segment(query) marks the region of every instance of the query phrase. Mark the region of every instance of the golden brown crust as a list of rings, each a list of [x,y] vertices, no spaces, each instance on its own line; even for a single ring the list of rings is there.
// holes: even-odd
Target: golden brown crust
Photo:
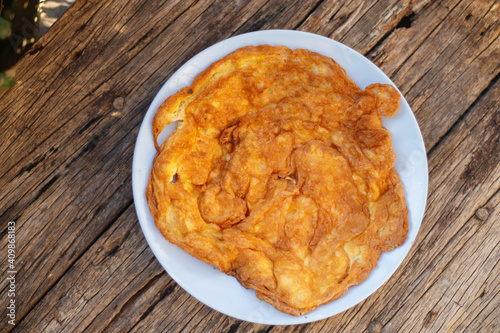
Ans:
[[[381,115],[392,117],[399,108],[399,94],[391,85],[373,84],[364,90],[359,89],[340,66],[331,59],[309,51],[262,45],[241,48],[213,64],[194,79],[194,83],[168,98],[157,111],[153,123],[153,133],[158,152],[153,164],[146,193],[151,212],[158,228],[167,239],[194,256],[237,278],[244,287],[255,289],[257,297],[271,304],[280,311],[294,315],[306,314],[320,305],[342,296],[349,287],[363,281],[376,264],[380,254],[402,244],[408,232],[407,211],[402,184],[395,170],[390,133],[382,127]],[[177,128],[159,148],[157,138],[165,126],[174,121],[179,121]]]

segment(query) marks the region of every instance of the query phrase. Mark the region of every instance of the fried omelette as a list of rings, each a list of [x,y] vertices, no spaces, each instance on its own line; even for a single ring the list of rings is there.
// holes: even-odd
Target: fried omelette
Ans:
[[[407,210],[402,183],[394,167],[394,155],[389,131],[382,126],[381,116],[391,117],[398,111],[400,95],[391,85],[373,84],[361,91],[333,59],[304,49],[292,50],[283,46],[260,45],[241,48],[214,63],[195,78],[191,86],[183,88],[163,102],[153,119],[153,135],[157,151],[149,178],[146,196],[156,225],[166,239],[196,257],[235,277],[244,287],[254,289],[258,298],[289,314],[302,315],[343,295],[349,287],[366,279],[382,252],[391,250],[404,242],[408,231]],[[158,136],[165,126],[176,121],[178,126],[160,147],[157,143]]]

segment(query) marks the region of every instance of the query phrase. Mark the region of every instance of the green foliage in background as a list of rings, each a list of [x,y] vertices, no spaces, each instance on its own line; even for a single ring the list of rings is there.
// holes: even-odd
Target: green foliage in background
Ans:
[[[0,39],[7,39],[11,34],[12,33],[11,28],[11,22],[4,18],[5,17],[0,16]],[[0,72],[0,89],[4,89],[8,88],[14,84],[14,78],[9,76],[4,72]]]
[[[0,89],[4,89],[8,88],[14,84],[14,78],[9,76],[4,72],[0,72]]]
[[[11,22],[6,19],[5,18],[0,16],[0,39],[7,39],[11,34]]]
[[[3,7],[0,14],[0,89],[8,88],[14,84],[14,79],[15,73],[14,66],[17,62],[28,50],[38,37],[38,14],[39,0],[0,0]]]
[[[10,36],[12,32],[11,28],[12,24],[9,19],[11,15],[11,11],[9,7],[3,7],[0,18],[0,40],[5,40]],[[0,89],[4,89],[8,88],[14,84],[14,78],[5,73],[0,71]]]

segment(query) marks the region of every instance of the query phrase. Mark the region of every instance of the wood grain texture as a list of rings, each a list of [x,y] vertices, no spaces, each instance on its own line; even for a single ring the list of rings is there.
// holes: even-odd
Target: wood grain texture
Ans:
[[[11,89],[0,93],[0,203],[0,251],[6,252],[6,222],[17,221],[17,325],[13,331],[78,331],[251,332],[373,332],[420,331],[495,332],[499,330],[500,274],[500,155],[500,115],[498,74],[500,70],[500,7],[494,0],[466,1],[362,1],[356,0],[334,1],[222,1],[202,0],[180,1],[77,1],[17,65],[18,81]],[[402,91],[416,114],[428,151],[430,177],[428,206],[422,226],[411,252],[393,277],[370,298],[337,316],[306,325],[288,326],[257,325],[230,318],[205,306],[186,293],[165,273],[147,246],[134,213],[130,183],[133,148],[141,119],[161,84],[188,59],[208,46],[233,35],[260,29],[297,29],[328,36],[356,49],[380,66]],[[6,318],[6,298],[0,297],[1,317]],[[6,295],[7,280],[0,280],[0,295]],[[0,331],[14,329],[1,319]],[[6,264],[0,270],[5,277]]]
[[[29,328],[39,331],[50,330],[73,332],[86,330],[101,331],[110,325],[122,329],[131,328],[140,317],[125,316],[133,304],[133,311],[146,311],[155,304],[154,298],[166,298],[171,300],[170,295],[176,298],[186,295],[164,272],[147,245],[136,220],[133,204],[121,216],[68,271],[61,279],[29,314],[25,320],[17,327],[22,330]],[[127,322],[131,327],[122,327]]]
[[[451,10],[433,30],[425,29],[430,33],[402,64],[390,76],[401,90],[412,107],[417,117],[428,148],[434,146],[441,136],[448,130],[449,126],[459,118],[468,105],[472,104],[479,94],[484,90],[500,71],[500,41],[498,37],[500,30],[500,24],[498,20],[500,13],[500,6],[491,1],[461,1],[451,8]],[[416,19],[413,32],[418,34],[423,32]],[[390,46],[395,50],[399,50],[404,46],[409,45],[403,41],[401,44]],[[427,15],[432,16],[443,9],[437,8]],[[400,39],[396,34],[393,39]]]

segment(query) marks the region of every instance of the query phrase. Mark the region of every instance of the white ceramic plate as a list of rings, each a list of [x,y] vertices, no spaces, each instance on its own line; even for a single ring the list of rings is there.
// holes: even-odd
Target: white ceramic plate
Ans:
[[[366,280],[357,286],[351,287],[344,296],[320,307],[306,315],[296,317],[279,312],[270,305],[257,299],[253,290],[247,290],[240,285],[235,278],[226,275],[214,267],[196,259],[166,240],[155,226],[146,201],[145,191],[149,174],[156,151],[153,144],[152,127],[152,119],[157,109],[166,98],[185,86],[190,85],[194,77],[212,63],[239,48],[248,45],[284,45],[290,48],[304,48],[331,57],[342,66],[359,87],[363,88],[372,83],[381,83],[394,84],[380,69],[360,54],[342,44],[321,36],[304,32],[283,30],[270,30],[249,33],[230,38],[211,46],[191,59],[170,77],[158,93],[148,110],[141,126],[134,151],[132,180],[134,200],[138,218],[147,241],[158,260],[173,279],[190,294],[208,306],[225,314],[239,319],[256,323],[277,325],[306,323],[326,318],[339,313],[357,304],[374,292],[392,275],[404,259],[416,237],[424,212],[427,195],[428,177],[426,153],[421,134],[414,116],[407,102],[402,97],[400,110],[397,115],[389,119],[383,119],[383,125],[391,132],[393,144],[396,155],[396,168],[403,182],[409,211],[409,231],[407,240],[403,245],[389,252],[383,253],[377,265]],[[165,129],[159,139],[160,143],[171,133],[175,125],[171,124],[169,128]]]

